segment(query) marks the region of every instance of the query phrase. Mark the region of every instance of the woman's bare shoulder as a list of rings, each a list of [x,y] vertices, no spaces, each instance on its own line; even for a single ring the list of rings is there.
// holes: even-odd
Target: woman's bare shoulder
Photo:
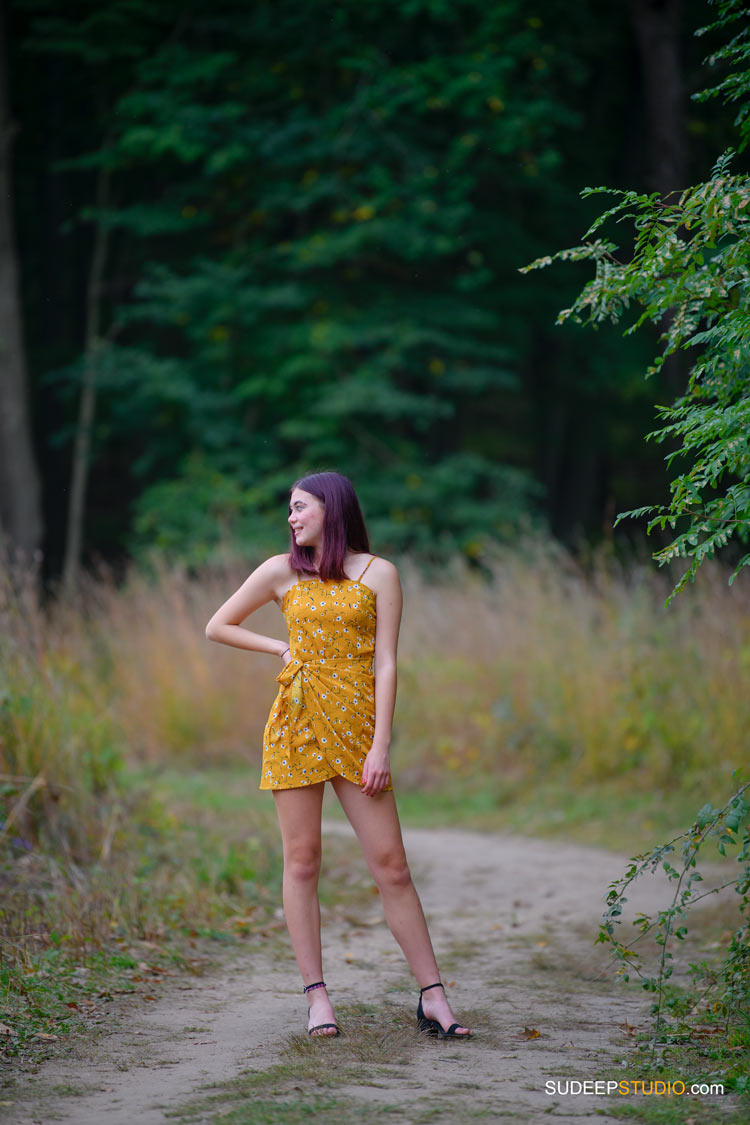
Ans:
[[[288,583],[290,579],[294,574],[290,564],[290,557],[288,553],[268,557],[256,567],[248,579],[262,582],[267,586],[275,588],[280,584]]]
[[[271,556],[263,561],[248,579],[248,583],[260,583],[270,597],[278,603],[283,595],[296,578],[295,573],[291,566],[290,555],[288,552]]]
[[[369,570],[374,570],[378,573],[388,576],[392,578],[397,576],[398,572],[396,567],[391,561],[380,555],[375,555]]]
[[[266,576],[273,584],[275,588],[288,586],[295,577],[295,572],[291,566],[290,554],[288,552],[272,556],[265,560],[262,567]]]
[[[263,566],[271,572],[281,575],[290,575],[294,573],[291,566],[291,560],[289,551],[284,553],[275,555],[265,560]]]
[[[395,589],[400,585],[398,571],[395,565],[386,558],[372,555],[372,560],[363,579],[378,592]]]

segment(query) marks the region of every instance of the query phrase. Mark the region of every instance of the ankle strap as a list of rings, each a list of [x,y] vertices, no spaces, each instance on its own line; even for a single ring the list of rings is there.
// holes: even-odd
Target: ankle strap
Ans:
[[[303,995],[310,991],[316,989],[323,987],[327,987],[324,981],[320,981],[303,987]]]
[[[436,987],[440,987],[445,988],[441,981],[436,983],[420,989],[420,995],[427,991]]]

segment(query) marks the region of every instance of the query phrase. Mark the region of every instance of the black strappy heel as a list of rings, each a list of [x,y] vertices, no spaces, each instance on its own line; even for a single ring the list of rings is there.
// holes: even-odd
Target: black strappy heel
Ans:
[[[328,1036],[315,1036],[318,1038],[334,1038],[340,1034],[340,1029],[336,1023],[325,1023],[308,1029],[308,1034],[313,1035],[314,1032],[330,1028],[335,1028],[335,1034]],[[306,994],[310,991],[322,987],[326,987],[325,981],[320,981],[303,987],[303,994]],[[310,1008],[308,1008],[308,1018],[310,1013]]]
[[[422,1004],[422,993],[436,987],[445,988],[441,981],[433,984],[420,989],[420,997],[417,1012],[417,1023],[419,1031],[445,1039],[449,1038],[460,1039],[468,1039],[472,1037],[471,1031],[461,1034],[456,1034],[456,1029],[461,1025],[455,1021],[446,1031],[439,1022],[425,1016]]]

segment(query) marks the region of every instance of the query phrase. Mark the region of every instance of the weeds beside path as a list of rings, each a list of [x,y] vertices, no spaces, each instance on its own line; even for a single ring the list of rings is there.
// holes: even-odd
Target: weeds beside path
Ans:
[[[56,1120],[83,1125],[156,1125],[167,1120],[293,1123],[316,1113],[326,1124],[353,1120],[398,1122],[575,1120],[594,1114],[599,1121],[616,1120],[626,1099],[638,1114],[634,1099],[549,1095],[547,1080],[606,1078],[617,1067],[624,1078],[633,1075],[633,1030],[647,1021],[647,1000],[635,989],[621,989],[600,973],[604,962],[591,944],[605,888],[623,864],[611,853],[560,842],[522,840],[458,830],[411,829],[406,832],[407,846],[455,1011],[477,1031],[471,1044],[421,1040],[412,1029],[416,991],[373,897],[371,907],[331,909],[327,917],[325,971],[345,1034],[337,1042],[313,1042],[303,1034],[305,1011],[291,954],[285,941],[272,954],[223,949],[213,970],[198,978],[177,976],[164,983],[157,999],[130,1012],[122,1007],[104,1035],[99,1026],[76,1055],[48,1062],[36,1075],[21,1075],[4,1091],[0,1119],[18,1125]],[[637,906],[650,909],[659,888],[645,884]],[[331,822],[328,833],[349,832],[348,826]]]

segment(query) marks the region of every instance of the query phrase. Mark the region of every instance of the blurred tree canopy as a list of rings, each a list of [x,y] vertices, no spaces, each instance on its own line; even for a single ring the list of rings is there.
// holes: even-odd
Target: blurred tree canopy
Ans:
[[[549,0],[537,10],[522,0],[308,0],[215,0],[214,4],[134,0],[16,0],[12,3],[11,102],[20,126],[16,155],[17,215],[37,442],[45,487],[48,557],[59,561],[72,525],[85,523],[84,550],[109,557],[156,546],[202,562],[220,546],[283,549],[286,491],[297,475],[315,468],[339,468],[356,482],[379,551],[411,549],[424,558],[450,547],[476,558],[485,539],[508,538],[524,517],[547,521],[559,535],[598,534],[618,509],[659,495],[660,459],[640,444],[652,416],[655,391],[642,380],[649,344],[603,332],[593,341],[554,327],[555,314],[583,279],[519,278],[518,268],[553,245],[572,241],[595,212],[578,194],[584,182],[647,182],[649,175],[644,67],[627,7]],[[686,107],[685,154],[696,163],[722,145],[727,124],[719,111]],[[673,26],[689,87],[703,52],[690,39],[706,8],[695,0]]]

